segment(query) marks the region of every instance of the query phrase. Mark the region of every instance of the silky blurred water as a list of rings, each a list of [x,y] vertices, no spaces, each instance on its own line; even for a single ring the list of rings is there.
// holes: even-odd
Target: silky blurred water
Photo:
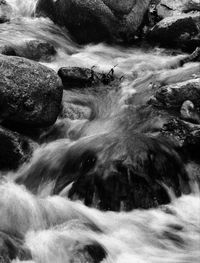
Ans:
[[[20,186],[16,186],[11,183],[0,185],[0,199],[1,225],[9,218],[13,216],[19,223],[18,228],[22,227],[26,234],[25,243],[32,253],[34,260],[25,262],[46,263],[56,262],[58,263],[83,262],[79,259],[73,261],[75,256],[71,253],[78,239],[82,244],[88,244],[89,240],[95,240],[105,248],[108,256],[101,262],[111,263],[197,263],[200,259],[200,205],[199,188],[196,182],[192,182],[193,193],[187,196],[183,196],[178,199],[174,198],[168,207],[146,210],[137,210],[127,213],[101,212],[95,209],[87,207],[79,203],[66,200],[60,196],[57,200],[50,199],[55,197],[47,197],[52,185],[47,185],[41,191],[40,197],[34,196]],[[61,67],[66,66],[95,67],[96,71],[107,72],[115,66],[115,74],[120,77],[126,75],[126,79],[122,84],[122,95],[133,92],[137,92],[138,80],[145,76],[149,76],[153,73],[163,73],[167,79],[169,65],[185,54],[173,55],[161,48],[137,47],[130,47],[110,46],[104,43],[93,45],[80,46],[75,43],[66,30],[55,25],[47,18],[34,18],[34,11],[37,0],[7,0],[13,11],[11,22],[0,24],[0,44],[18,44],[31,39],[40,39],[48,41],[55,46],[57,53],[50,63],[42,63],[56,71]],[[73,219],[90,220],[103,232],[90,231],[73,225]],[[32,163],[28,164],[30,167],[34,162],[34,158],[39,158],[43,155],[48,156],[48,152],[54,150],[55,144],[44,146],[36,150]],[[58,161],[62,153],[62,149],[52,157],[50,170]],[[72,143],[66,139],[61,144],[67,148]],[[49,226],[42,215],[44,207],[48,218]],[[55,228],[55,226],[67,222],[72,222],[68,225]],[[14,199],[17,203],[16,207],[11,205]],[[109,129],[109,122],[102,129]],[[96,133],[92,130],[88,135],[92,136]],[[16,259],[13,263],[22,262]],[[191,168],[190,173],[195,173]],[[101,124],[96,128],[100,129]],[[23,218],[27,216],[27,221]]]

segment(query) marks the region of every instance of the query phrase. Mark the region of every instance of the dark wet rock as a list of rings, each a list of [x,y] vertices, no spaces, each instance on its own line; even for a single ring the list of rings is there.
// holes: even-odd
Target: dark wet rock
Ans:
[[[57,1],[49,0],[39,0],[36,9],[36,14],[40,16],[47,16],[53,20],[56,23],[67,28],[71,34],[79,43],[97,42],[104,41],[113,41],[118,42],[125,41],[132,41],[138,29],[142,22],[144,14],[147,11],[150,0],[126,0],[122,1],[104,0],[97,0],[93,1],[89,0],[84,1],[76,0],[61,0]]]
[[[56,50],[55,50],[54,46],[49,43],[45,41],[39,40],[30,40],[25,42],[24,42],[20,45],[10,45],[12,46],[7,45],[0,47],[0,53],[5,55],[12,56],[17,56],[22,57],[33,60],[38,61],[51,61],[52,57],[56,54]]]
[[[192,160],[199,163],[199,159],[200,137],[200,125],[196,124],[193,124],[187,121],[185,121],[177,117],[174,117],[170,116],[163,125],[160,131],[160,134],[165,137],[170,139],[170,140],[175,142],[177,149],[181,156],[184,163],[188,163]]]
[[[61,79],[64,86],[67,89],[75,87],[84,87],[91,86],[93,82],[94,83],[98,82],[98,78],[99,80],[101,76],[101,74],[97,73],[95,73],[92,69],[76,67],[64,67],[59,69],[58,74]]]
[[[11,16],[12,10],[11,6],[9,5],[8,4],[5,0],[0,0],[0,23],[4,23],[9,21]]]
[[[12,132],[0,126],[0,150],[1,148],[0,155],[0,170],[3,171],[16,170],[21,164],[30,159],[32,152],[33,149],[31,145],[29,140],[15,132]]]
[[[51,125],[55,122],[61,108],[62,92],[61,81],[55,72],[40,64],[23,58],[0,55],[0,73],[1,77],[0,82],[0,117],[3,122],[21,124],[25,127],[43,127]]]
[[[114,74],[114,69],[111,69],[111,71],[107,73],[101,73],[97,72],[92,69],[76,67],[64,67],[59,69],[58,74],[62,81],[63,85],[65,89],[76,88],[81,88],[88,87],[100,84],[104,84],[106,85],[108,84],[115,79]]]
[[[91,258],[91,262],[94,263],[99,263],[101,262],[106,258],[107,254],[105,250],[102,245],[101,245],[97,242],[93,242],[93,243],[86,246],[85,246],[84,250],[85,249]]]
[[[177,147],[178,146],[183,149],[186,148],[190,147],[191,150],[193,145],[196,143],[196,147],[200,142],[199,131],[200,133],[200,126],[195,124],[192,124],[188,122],[184,121],[177,117],[169,117],[165,123],[163,125],[161,132],[164,136],[169,138],[177,143]],[[188,156],[192,153],[191,152],[187,152]]]
[[[12,260],[16,259],[23,260],[27,260],[27,261],[32,259],[31,253],[23,244],[23,243],[22,239],[8,234],[4,232],[0,231],[0,262],[5,263],[9,263],[13,262]]]
[[[162,20],[153,27],[148,34],[148,38],[156,43],[159,43],[164,46],[172,46],[181,48],[187,51],[193,51],[196,47],[200,45],[200,31],[199,27],[200,23],[200,12],[196,12],[198,13],[191,13],[174,16],[168,17]]]
[[[0,47],[0,54],[10,56],[16,56],[17,55],[15,50],[14,47],[7,45],[3,45],[1,46]]]

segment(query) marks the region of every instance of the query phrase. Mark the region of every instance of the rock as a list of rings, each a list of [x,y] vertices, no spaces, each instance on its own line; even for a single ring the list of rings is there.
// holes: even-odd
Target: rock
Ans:
[[[16,56],[17,55],[15,50],[14,47],[7,45],[2,45],[4,46],[0,46],[0,54],[10,56]]]
[[[4,0],[0,0],[0,23],[4,23],[9,21],[11,16],[12,10],[11,6]]]
[[[62,92],[61,81],[54,71],[38,63],[23,58],[0,55],[0,73],[1,77],[0,82],[0,117],[4,122],[16,124],[21,124],[27,127],[43,127],[51,125],[55,122],[61,108]]]
[[[71,102],[70,96],[68,92],[69,91],[64,90],[63,93],[62,103],[63,107],[61,114],[61,118],[67,118],[72,120],[81,119],[89,119],[91,114],[91,110],[89,107],[82,105],[81,105]]]
[[[0,47],[0,53],[5,55],[12,56],[17,56],[22,57],[33,60],[38,61],[51,61],[53,55],[54,56],[56,54],[56,50],[55,50],[54,46],[49,43],[45,41],[39,40],[30,40],[25,42],[24,42],[20,45],[11,45],[13,46],[6,45],[2,47]]]
[[[62,81],[63,85],[65,89],[76,88],[81,88],[88,87],[100,84],[104,84],[106,85],[108,84],[115,79],[114,76],[114,70],[107,73],[107,74],[96,72],[92,69],[76,67],[64,67],[59,69],[58,74],[60,77]]]
[[[181,118],[182,118],[191,122],[196,123],[200,123],[200,117],[195,108],[194,104],[189,100],[186,101],[182,104],[180,112],[181,114]]]
[[[187,13],[193,11],[200,11],[200,2],[197,0],[161,0],[159,4],[157,6],[157,12],[160,17],[163,18],[170,16],[179,15],[183,13]]]
[[[65,102],[64,104],[63,102],[63,109],[61,115],[62,118],[68,118],[72,120],[81,119],[89,119],[91,114],[91,110],[88,107],[79,105],[72,103]]]
[[[198,78],[187,81],[166,86],[160,88],[148,102],[155,110],[161,117],[162,121],[160,121],[161,125],[160,126],[159,133],[166,137],[175,142],[180,151],[184,153],[183,158],[187,159],[191,157],[197,159],[199,155],[200,137],[200,95],[200,79]]]
[[[192,155],[193,155],[196,147],[199,147],[200,141],[200,126],[195,124],[191,124],[190,122],[181,120],[180,118],[176,117],[169,116],[165,123],[164,123],[162,128],[161,130],[161,134],[175,142],[176,142],[177,145],[181,150],[183,152],[187,149],[191,149],[188,151],[186,151],[186,155],[185,158],[189,158],[191,154]]]
[[[173,84],[166,86],[161,87],[154,95],[150,102],[152,104],[155,106],[166,110],[175,111],[179,113],[184,102],[189,100],[190,101],[194,104],[198,112],[200,109],[200,78],[196,78],[198,79],[193,79],[183,82]]]
[[[29,159],[32,153],[32,147],[30,144],[29,140],[15,132],[12,132],[0,126],[0,150],[1,148],[0,155],[0,170],[3,171],[15,170],[23,163]]]
[[[76,41],[82,43],[108,41],[122,42],[132,41],[138,29],[142,22],[144,14],[147,11],[150,0],[126,0],[122,1],[104,0],[97,0],[93,1],[89,0],[84,1],[78,0],[61,0],[57,1],[49,0],[39,0],[36,9],[36,14],[40,16],[47,16],[50,18],[56,23],[67,28]]]
[[[75,87],[85,87],[93,85],[91,84],[93,83],[98,82],[98,78],[102,77],[101,76],[100,74],[96,74],[92,69],[76,67],[64,67],[59,69],[58,74],[62,81],[64,87],[68,88]]]
[[[200,31],[199,27],[200,23],[200,12],[198,13],[192,13],[184,14],[176,16],[168,17],[162,20],[153,27],[150,31],[148,35],[149,39],[164,46],[170,46],[182,48],[186,50],[187,51],[193,51],[196,47],[200,45]]]

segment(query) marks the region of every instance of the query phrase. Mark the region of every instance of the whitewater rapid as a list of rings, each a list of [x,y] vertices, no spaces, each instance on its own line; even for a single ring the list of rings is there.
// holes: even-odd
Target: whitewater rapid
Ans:
[[[0,226],[6,225],[8,231],[17,231],[22,228],[22,232],[25,233],[25,243],[33,255],[33,261],[23,261],[35,263],[58,263],[83,262],[80,255],[73,254],[73,249],[95,241],[105,249],[107,256],[102,262],[109,263],[198,263],[200,258],[200,204],[199,187],[196,182],[191,182],[193,191],[190,195],[184,195],[177,199],[168,189],[172,200],[170,205],[161,207],[156,209],[144,210],[137,209],[129,213],[101,212],[96,209],[86,207],[80,201],[74,202],[59,196],[49,197],[48,186],[41,192],[40,196],[35,196],[23,187],[15,185],[10,180],[0,184],[0,207],[1,211]],[[126,75],[127,77],[123,84],[123,93],[138,92],[134,88],[133,81],[143,76],[157,72],[162,72],[167,75],[167,66],[176,59],[184,56],[184,54],[171,55],[166,50],[159,48],[149,49],[149,47],[135,47],[125,48],[117,46],[110,46],[104,43],[93,45],[80,46],[75,43],[66,30],[60,28],[47,18],[34,18],[34,11],[37,0],[7,0],[13,10],[12,22],[0,25],[0,44],[7,43],[18,44],[31,39],[42,39],[51,43],[55,46],[57,54],[51,62],[43,64],[57,71],[60,67],[67,66],[91,67],[95,66],[96,71],[107,72],[115,66],[115,74],[120,77]],[[34,163],[34,158],[39,158],[44,146],[40,146],[35,152],[31,165]],[[90,230],[85,223],[93,225],[100,231]],[[189,171],[195,178],[195,171],[189,167]],[[53,163],[57,161],[57,155],[50,165],[53,170]],[[13,178],[18,175],[11,174],[7,177]],[[23,262],[16,259],[13,263]],[[85,224],[80,224],[75,220],[79,220]],[[65,140],[66,146],[71,143]],[[104,129],[108,129],[108,124]]]

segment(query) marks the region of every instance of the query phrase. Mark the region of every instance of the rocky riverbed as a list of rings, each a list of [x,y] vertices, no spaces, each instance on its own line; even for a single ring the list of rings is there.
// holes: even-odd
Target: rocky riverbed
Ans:
[[[162,231],[147,224],[147,232],[157,234],[157,243],[163,238],[169,262],[198,262],[199,255],[195,248],[199,241],[198,215],[195,210],[200,202],[198,195],[199,184],[200,105],[200,1],[196,0],[153,1],[143,0],[114,1],[110,0],[81,1],[77,0],[31,0],[27,1],[1,0],[0,5],[0,167],[2,181],[0,185],[0,213],[3,218],[0,223],[0,261],[5,262],[33,262],[37,263],[64,262],[115,262],[119,263],[132,262],[163,262],[164,249],[156,245],[148,252],[150,241],[145,234],[144,225],[150,214],[154,223],[163,225]],[[148,260],[133,247],[142,245],[128,238],[128,230],[135,236],[137,231],[143,236],[146,247],[145,254]],[[188,234],[184,236],[181,228],[168,229],[168,222],[179,220],[173,213],[173,208],[180,215]],[[191,216],[187,218],[182,213],[184,198],[191,198]],[[113,233],[118,249],[109,245]],[[52,244],[56,244],[59,239],[59,249],[51,252]],[[117,226],[121,227],[123,233],[121,242]],[[171,205],[172,209],[166,217],[167,204]],[[41,235],[42,252],[37,245]],[[195,230],[189,227],[194,220]],[[113,227],[111,222],[115,217],[116,222]],[[48,230],[53,234],[50,238]]]

